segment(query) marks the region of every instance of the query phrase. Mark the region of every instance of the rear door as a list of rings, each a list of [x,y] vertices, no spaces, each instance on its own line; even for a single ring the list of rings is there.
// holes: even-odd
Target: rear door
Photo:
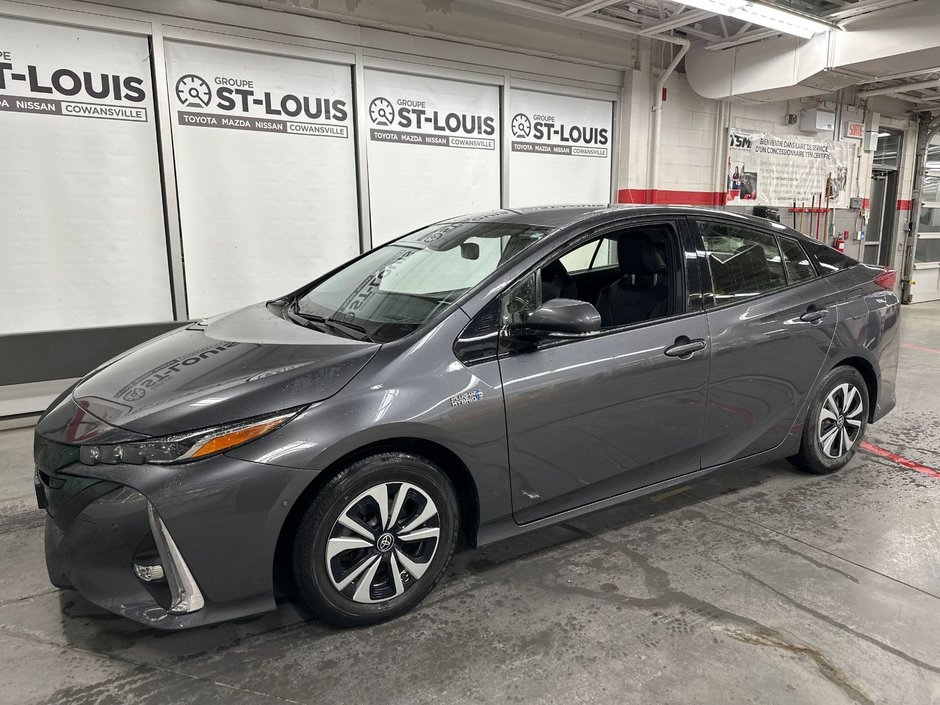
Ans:
[[[820,373],[837,327],[836,291],[820,276],[796,238],[786,237],[784,228],[762,227],[743,220],[705,216],[692,219],[698,235],[705,290],[704,297],[712,350],[702,463],[703,468],[766,451],[780,444],[795,423],[800,423],[804,402]]]
[[[693,284],[695,306],[690,311],[682,263],[695,255],[684,219],[649,219],[615,229],[626,236],[647,227],[670,231],[675,282],[674,302],[667,314],[653,320],[608,328],[582,338],[544,343],[527,349],[502,349],[499,362],[504,392],[514,518],[522,524],[700,469],[699,456],[704,421],[708,361],[706,317],[700,306],[700,283]],[[539,271],[532,271],[504,294],[503,319],[537,308]],[[692,342],[693,351],[678,357],[677,344]],[[580,255],[560,258],[574,269]],[[578,296],[595,297],[593,290]],[[610,251],[603,243],[600,252]]]

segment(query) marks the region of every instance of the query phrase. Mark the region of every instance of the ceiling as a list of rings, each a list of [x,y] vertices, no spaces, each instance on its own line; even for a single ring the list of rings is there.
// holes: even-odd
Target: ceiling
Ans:
[[[597,20],[621,24],[634,31],[639,30],[645,35],[654,36],[673,32],[680,36],[704,40],[708,49],[719,50],[776,37],[780,32],[749,24],[724,16],[697,9],[672,0],[526,0],[522,2],[505,2],[516,6],[531,5],[555,12],[561,17],[586,21]],[[917,0],[767,0],[763,4],[797,12],[835,24],[879,10],[913,2]]]
[[[623,31],[668,41],[683,38],[708,51],[717,52],[767,41],[781,36],[780,32],[695,8],[673,0],[491,0],[495,3],[554,15],[559,19],[604,26],[609,28],[622,27]],[[914,110],[940,109],[940,64],[930,69],[892,73],[875,70],[857,74],[859,97],[885,95],[911,103]],[[851,31],[853,22],[870,22],[872,13],[897,10],[918,0],[758,0],[756,2],[803,14]],[[887,62],[883,71],[893,71]]]

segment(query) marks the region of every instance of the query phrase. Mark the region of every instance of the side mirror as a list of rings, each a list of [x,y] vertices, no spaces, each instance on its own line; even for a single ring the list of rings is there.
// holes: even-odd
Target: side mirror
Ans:
[[[601,316],[594,306],[584,301],[560,298],[556,298],[546,302],[529,316],[523,327],[527,336],[544,337],[577,337],[598,331],[601,326]]]

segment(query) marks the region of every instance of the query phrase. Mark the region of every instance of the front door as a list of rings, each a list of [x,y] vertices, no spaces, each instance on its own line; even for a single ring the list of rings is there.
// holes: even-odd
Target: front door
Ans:
[[[688,313],[683,265],[685,252],[679,237],[680,223],[658,222],[612,232],[602,251],[621,252],[621,259],[637,259],[637,247],[617,247],[621,237],[646,237],[651,231],[664,260],[669,302],[656,307],[656,293],[650,295],[651,320],[616,320],[617,311],[643,311],[644,283],[657,281],[642,279],[650,262],[620,261],[611,254],[611,288],[623,286],[632,297],[624,307],[607,292],[607,308],[615,312],[603,330],[587,337],[502,352],[499,362],[504,391],[514,518],[522,524],[697,470],[704,423],[709,354],[705,313]],[[539,272],[534,272],[504,295],[504,319],[542,302],[534,295],[528,305],[526,292],[538,290]],[[586,272],[571,271],[571,279],[593,295]],[[679,356],[677,345],[690,344],[694,351]]]

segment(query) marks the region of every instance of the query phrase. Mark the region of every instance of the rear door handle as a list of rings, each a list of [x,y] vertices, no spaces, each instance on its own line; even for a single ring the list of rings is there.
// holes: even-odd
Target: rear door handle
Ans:
[[[679,336],[676,340],[674,345],[664,350],[664,354],[671,357],[686,358],[690,357],[693,353],[705,349],[706,343],[704,339],[699,339],[691,340],[685,336]]]
[[[810,307],[800,318],[801,321],[815,323],[820,321],[828,315],[828,309],[817,309],[814,307]]]

